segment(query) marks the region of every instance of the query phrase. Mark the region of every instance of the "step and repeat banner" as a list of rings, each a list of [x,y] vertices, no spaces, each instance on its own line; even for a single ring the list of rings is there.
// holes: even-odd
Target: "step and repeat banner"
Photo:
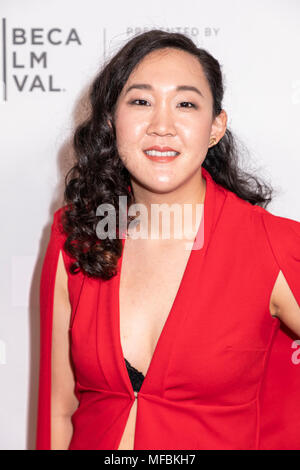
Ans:
[[[239,139],[248,163],[276,189],[275,199],[267,208],[273,213],[298,220],[300,216],[299,185],[300,161],[299,155],[300,77],[299,45],[300,41],[300,0],[201,0],[195,1],[153,0],[149,2],[138,0],[101,2],[96,0],[0,0],[1,37],[0,142],[1,219],[0,326],[0,449],[35,449],[39,362],[39,285],[42,263],[49,238],[53,212],[62,205],[65,173],[73,163],[71,136],[75,126],[83,120],[88,111],[87,96],[88,88],[104,60],[110,57],[135,34],[155,28],[187,34],[198,46],[206,49],[215,56],[222,66],[225,86],[224,108],[228,115],[228,126]]]

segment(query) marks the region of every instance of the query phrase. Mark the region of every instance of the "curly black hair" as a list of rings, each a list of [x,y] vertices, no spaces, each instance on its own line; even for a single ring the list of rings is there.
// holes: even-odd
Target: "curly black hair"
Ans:
[[[155,50],[166,48],[173,48],[186,51],[198,58],[202,67],[213,97],[213,119],[222,111],[222,103],[224,92],[223,78],[219,62],[204,49],[198,48],[190,38],[181,33],[172,33],[157,29],[153,29],[135,36],[129,41],[110,59],[105,62],[92,83],[89,93],[91,111],[89,117],[75,128],[73,139],[73,147],[77,163],[66,173],[65,182],[64,201],[66,205],[63,212],[62,223],[66,238],[64,249],[75,261],[70,267],[70,273],[75,274],[81,269],[89,276],[107,280],[115,275],[118,260],[122,253],[122,240],[118,237],[99,240],[96,231],[96,227],[100,219],[96,211],[99,204],[108,204],[115,209],[116,225],[119,226],[119,196],[126,196],[127,209],[134,200],[129,173],[118,154],[116,143],[116,131],[114,123],[114,113],[118,98],[132,71],[146,55]],[[239,153],[236,138],[227,126],[225,134],[217,144],[209,148],[202,166],[209,172],[215,182],[234,193],[240,198],[253,204],[265,207],[271,201],[273,189],[259,178],[239,167]],[[127,217],[128,225],[133,218]],[[107,124],[109,119],[112,125]]]

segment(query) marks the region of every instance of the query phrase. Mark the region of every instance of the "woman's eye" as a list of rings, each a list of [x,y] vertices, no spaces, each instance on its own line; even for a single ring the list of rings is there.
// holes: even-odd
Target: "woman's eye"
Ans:
[[[187,104],[192,105],[190,106],[196,108],[196,107],[193,103],[189,102],[183,102],[179,104]],[[189,106],[185,106],[183,107],[187,107]]]
[[[131,100],[130,104],[136,104],[136,102],[142,102],[146,103],[148,101],[140,99],[137,99],[132,101]]]

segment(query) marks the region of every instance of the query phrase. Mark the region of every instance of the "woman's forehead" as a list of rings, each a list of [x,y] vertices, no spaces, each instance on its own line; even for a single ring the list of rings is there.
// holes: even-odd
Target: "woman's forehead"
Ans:
[[[122,90],[122,96],[125,96],[132,89],[139,89],[147,90],[151,92],[161,91],[169,93],[180,91],[193,91],[198,92],[198,96],[203,98],[208,89],[208,85],[200,63],[197,58],[183,51],[172,50],[167,55],[165,50],[162,54],[160,50],[152,52],[143,58],[130,75]],[[185,54],[180,54],[182,52]]]

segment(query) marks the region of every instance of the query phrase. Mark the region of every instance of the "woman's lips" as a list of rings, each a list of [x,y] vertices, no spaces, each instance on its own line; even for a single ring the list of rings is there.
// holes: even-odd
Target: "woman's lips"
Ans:
[[[175,156],[154,156],[148,155],[144,150],[144,155],[149,159],[155,162],[162,163],[169,163],[171,162],[180,156],[180,154]]]

